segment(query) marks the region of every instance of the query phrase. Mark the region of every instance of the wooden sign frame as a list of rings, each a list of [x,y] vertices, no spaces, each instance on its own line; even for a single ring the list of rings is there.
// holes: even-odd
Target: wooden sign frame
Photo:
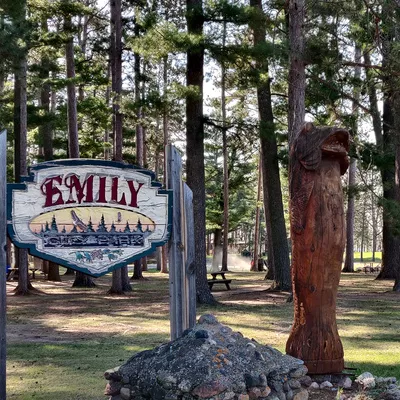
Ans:
[[[29,176],[22,178],[22,183],[7,185],[7,232],[16,246],[29,249],[30,254],[82,272],[95,277],[101,276],[154,252],[157,247],[167,243],[170,237],[172,221],[172,191],[162,189],[153,172],[136,166],[112,161],[85,159],[69,159],[41,163],[30,167]],[[86,216],[84,220],[78,213],[82,213]],[[112,217],[107,214],[114,212]]]

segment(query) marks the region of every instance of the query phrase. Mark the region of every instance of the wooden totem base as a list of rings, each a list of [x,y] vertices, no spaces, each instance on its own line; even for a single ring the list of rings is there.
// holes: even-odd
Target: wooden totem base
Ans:
[[[294,322],[286,347],[287,353],[304,361],[306,366],[311,374],[333,374],[342,372],[344,368],[343,349],[336,325],[336,302],[345,242],[345,226],[343,204],[343,195],[340,179],[343,169],[342,159],[346,154],[343,146],[338,145],[338,139],[345,139],[340,136],[323,134],[325,138],[315,150],[321,152],[318,164],[310,168],[304,168],[301,157],[296,160],[293,168],[291,202],[291,222],[293,247],[292,256],[292,270],[294,305],[295,309]],[[325,153],[323,144],[333,139],[334,146],[331,152]],[[335,149],[343,151],[335,153]],[[308,150],[306,142],[304,149]]]

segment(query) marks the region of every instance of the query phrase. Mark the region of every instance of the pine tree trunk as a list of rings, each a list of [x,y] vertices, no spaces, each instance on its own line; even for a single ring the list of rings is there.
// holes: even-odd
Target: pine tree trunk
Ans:
[[[79,271],[76,271],[76,276],[73,284],[72,287],[77,287],[92,288],[96,287],[96,285],[93,280],[90,276]]]
[[[69,158],[79,158],[79,142],[78,135],[77,112],[77,106],[75,84],[73,80],[75,77],[75,67],[74,50],[73,37],[71,33],[72,27],[71,17],[66,18],[64,26],[65,30],[70,36],[66,44],[66,66],[68,83],[67,84],[68,116],[68,142]]]
[[[345,272],[354,272],[354,227],[355,205],[354,188],[355,190],[355,176],[357,167],[355,158],[351,158],[350,161],[348,179],[348,206],[346,216],[346,253],[344,267],[342,271]],[[357,136],[358,128],[358,101],[360,97],[360,91],[358,87],[355,87],[353,95],[354,99],[352,106],[352,111],[354,120],[353,122],[352,131],[353,137]],[[361,64],[361,50],[359,46],[355,46],[355,63]],[[361,73],[361,67],[357,66],[355,69],[354,76],[355,80],[360,79]]]
[[[111,41],[110,45],[111,53],[111,68],[112,80],[113,102],[113,119],[114,161],[123,162],[123,155],[122,151],[123,145],[123,115],[120,109],[120,105],[122,93],[122,7],[121,0],[113,0],[110,2],[111,20]],[[133,291],[129,281],[128,270],[127,264],[121,268],[112,272],[112,285],[108,293],[121,294],[126,291]]]
[[[355,184],[356,163],[355,159],[351,158],[350,163],[348,177],[348,203],[346,217],[346,224],[347,228],[346,235],[346,251],[344,267],[342,272],[354,272],[354,226],[355,204],[354,190]]]
[[[366,223],[365,219],[366,215],[366,205],[365,198],[364,196],[363,206],[362,217],[361,236],[361,240],[360,259],[362,263],[364,260],[365,239],[366,233]]]
[[[253,261],[250,271],[257,271],[258,269],[259,251],[258,247],[259,243],[260,227],[260,208],[259,204],[261,200],[261,182],[262,174],[261,159],[261,155],[260,155],[258,171],[258,177],[257,198],[255,224],[254,242]]]
[[[394,89],[392,99],[392,103],[394,118],[394,122],[393,133],[395,136],[395,198],[398,206],[400,206],[400,94],[398,88],[398,82],[396,79],[393,84]],[[400,224],[397,216],[397,222],[396,231],[397,235],[395,240],[397,244],[397,256],[395,274],[395,282],[393,287],[393,291],[400,292]],[[396,42],[395,44],[398,45],[400,41],[400,34],[396,29],[396,34],[395,38]],[[400,72],[400,68],[399,64],[396,64],[397,72]],[[397,63],[399,62],[397,59]]]
[[[142,138],[142,146],[140,150],[142,154],[142,162],[141,166],[145,168],[147,168],[147,154],[146,133],[146,128],[141,122],[142,132],[141,130]],[[141,259],[142,263],[141,264],[142,272],[148,270],[148,261],[146,256]],[[146,93],[145,91],[146,87],[144,81],[142,84],[142,88],[141,93],[143,102],[146,98]],[[143,76],[145,76],[146,70],[146,64],[144,61],[143,70]],[[141,118],[144,119],[145,115],[142,108],[141,114]]]
[[[64,26],[65,32],[70,36],[66,43],[66,61],[67,77],[68,81],[67,85],[68,117],[68,142],[69,158],[80,158],[77,113],[76,89],[74,81],[75,77],[75,67],[74,48],[72,32],[72,26],[71,17],[65,19]],[[91,277],[81,272],[77,271],[75,276],[75,280],[72,287],[85,287],[90,288],[95,287],[95,284]]]
[[[140,70],[141,58],[139,53],[134,53],[134,71],[135,75],[134,79],[135,85],[135,101],[137,109],[136,114],[137,121],[136,124],[136,164],[143,167],[144,161],[144,147],[143,128],[141,118],[142,120],[142,109],[140,105],[141,99],[141,90],[140,86],[141,78]],[[143,279],[142,268],[143,264],[143,260],[141,259],[134,262],[134,269],[133,276],[130,278],[133,280]],[[135,28],[135,37],[139,37],[139,26],[136,21]]]
[[[48,280],[51,281],[61,282],[61,279],[59,271],[59,266],[57,263],[49,262],[48,265]]]
[[[212,271],[215,272],[219,271],[219,264],[222,258],[222,248],[221,244],[222,238],[222,229],[215,229],[214,232],[214,239],[213,244],[214,242],[214,247],[212,263]]]
[[[288,244],[284,216],[278,158],[277,143],[274,124],[270,86],[270,79],[266,82],[259,82],[257,89],[258,106],[260,118],[260,133],[261,151],[263,162],[263,179],[265,211],[270,216],[265,219],[270,221],[270,237],[272,248],[274,268],[274,277],[273,290],[291,290],[292,284],[291,280],[289,256]],[[264,43],[266,34],[265,26],[260,25],[252,26],[254,38],[254,46]],[[261,72],[268,74],[268,65],[266,59],[257,62],[257,69]],[[261,0],[251,0],[250,5],[262,13],[262,7]]]
[[[51,88],[48,81],[50,77],[50,60],[46,55],[42,58],[40,77],[43,81],[40,96],[40,104],[44,114],[47,118],[39,128],[40,133],[43,141],[42,143],[43,147],[44,160],[47,161],[53,160],[53,123],[48,119],[51,111]],[[47,279],[50,281],[61,281],[58,264],[53,262],[47,262],[48,270]],[[45,18],[41,24],[42,30],[47,33],[48,29],[47,21]]]
[[[108,291],[109,294],[117,294],[119,295],[124,293],[122,285],[122,278],[121,269],[117,269],[112,272],[112,283],[111,287]]]
[[[222,256],[221,271],[228,272],[228,246],[229,224],[229,181],[228,158],[228,141],[227,134],[228,129],[226,125],[226,73],[225,62],[222,60],[221,67],[221,101],[222,123],[222,139],[223,161],[223,237]],[[225,47],[226,37],[226,21],[224,21],[223,26],[222,51]]]
[[[372,261],[374,262],[376,261],[377,243],[377,238],[378,234],[377,225],[378,224],[375,205],[375,200],[373,190],[374,192],[373,177],[372,175],[372,181],[371,179],[372,185],[370,194],[371,208],[372,232]]]
[[[304,29],[303,29],[305,17],[305,0],[288,0],[288,7],[289,27],[288,25],[290,47],[289,56],[290,67],[289,65],[288,88],[288,128],[289,150],[294,138],[300,131],[304,123],[305,113],[305,95],[306,81],[304,55]]]
[[[396,110],[393,109],[393,97],[397,91],[398,87],[393,76],[393,60],[393,52],[395,47],[394,40],[396,37],[397,27],[394,10],[390,1],[383,4],[382,13],[385,19],[383,27],[382,44],[382,69],[386,72],[383,76],[384,98],[383,106],[382,149],[382,153],[386,157],[393,157],[395,160],[396,152],[396,140],[398,140],[394,127]],[[383,231],[382,254],[382,270],[376,279],[395,279],[399,268],[398,263],[398,256],[400,245],[400,239],[394,235],[394,227],[393,220],[399,217],[391,214],[390,202],[396,202],[395,162],[390,165],[384,165],[381,170],[384,202],[383,211]]]
[[[392,216],[386,204],[384,202],[383,211],[382,247],[382,269],[376,279],[396,279],[397,259],[399,245],[398,241],[393,233]],[[388,127],[393,126],[393,116],[391,104],[387,98],[384,102],[383,121],[383,150],[385,154],[393,154],[394,140]],[[395,197],[395,176],[394,165],[392,166],[385,165],[385,166],[381,171],[383,187],[383,193],[384,201],[394,201]]]
[[[27,159],[27,67],[26,54],[23,54],[17,61],[15,66],[14,97],[14,152],[15,182],[21,182],[21,176],[28,176]],[[28,295],[33,287],[29,281],[28,272],[28,249],[15,249],[15,253],[16,267],[19,269],[18,274],[18,285],[14,292],[18,295]],[[25,16],[25,7],[22,7],[22,12]]]
[[[163,139],[164,153],[163,182],[166,187],[167,183],[167,168],[166,151],[166,147],[169,142],[169,131],[168,108],[168,98],[167,94],[168,80],[168,55],[163,60],[163,98],[164,102],[163,107]],[[161,267],[161,273],[168,273],[168,245],[164,245],[162,248]]]
[[[187,53],[187,65],[186,82],[187,86],[195,88],[198,92],[197,94],[192,93],[187,95],[186,104],[186,150],[187,158],[186,166],[187,176],[187,183],[193,193],[193,205],[195,233],[195,257],[194,268],[196,272],[196,287],[197,301],[201,304],[215,304],[215,300],[211,293],[207,282],[206,253],[205,239],[206,233],[205,202],[205,181],[204,158],[204,137],[203,114],[203,78],[204,48],[202,43],[197,46],[192,46]],[[186,0],[187,10],[186,16],[188,29],[188,34],[199,35],[203,35],[203,12],[201,0]]]

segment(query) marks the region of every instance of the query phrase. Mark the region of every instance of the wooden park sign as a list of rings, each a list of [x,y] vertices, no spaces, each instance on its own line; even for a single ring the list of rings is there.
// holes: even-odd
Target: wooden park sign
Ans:
[[[96,277],[103,275],[128,263],[149,254],[169,240],[171,225],[171,191],[161,189],[161,184],[154,181],[154,174],[150,171],[121,163],[98,160],[74,159],[48,162],[35,165],[30,170],[30,175],[19,184],[7,184],[7,219],[8,233],[17,247],[28,248],[31,254],[83,272]]]
[[[343,205],[343,195],[340,176],[346,172],[349,163],[347,153],[349,145],[349,133],[343,129],[328,127],[318,128],[308,122],[294,141],[290,155],[291,166],[290,177],[290,216],[292,245],[292,274],[295,310],[295,318],[291,333],[286,346],[287,353],[303,360],[310,373],[315,374],[339,373],[344,369],[343,349],[336,325],[336,299],[340,276],[346,235]]]
[[[170,310],[171,340],[181,336],[184,330],[194,326],[196,318],[196,276],[193,268],[194,252],[193,193],[182,180],[182,159],[176,148],[171,145],[166,146],[168,190],[163,190],[160,183],[154,181],[154,173],[132,165],[108,161],[80,159],[51,161],[31,166],[29,177],[21,177],[22,183],[6,185],[7,140],[5,131],[0,131],[0,268],[0,339],[0,399],[6,399],[6,228],[13,243],[19,247],[29,249],[30,254],[97,277],[105,274],[153,252],[156,248],[168,242],[169,266]]]

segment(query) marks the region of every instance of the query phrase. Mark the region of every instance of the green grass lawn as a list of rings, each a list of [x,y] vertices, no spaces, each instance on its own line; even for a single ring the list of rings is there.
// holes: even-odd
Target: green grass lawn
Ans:
[[[373,253],[371,252],[364,252],[363,255],[363,260],[361,260],[361,253],[359,252],[355,252],[354,255],[354,262],[359,263],[363,262],[366,263],[371,263],[371,262],[379,264],[380,262],[381,264],[382,253],[380,252],[376,252],[375,255],[375,260],[373,260]]]
[[[148,280],[134,283],[134,291],[124,296],[110,296],[106,294],[111,277],[104,277],[97,280],[98,287],[94,289],[71,289],[71,280],[60,283],[51,283],[40,280],[32,282],[43,294],[38,296],[16,297],[11,294],[15,282],[8,283],[8,336],[7,375],[8,399],[23,400],[31,399],[44,400],[105,400],[103,393],[106,381],[103,377],[104,371],[125,362],[133,353],[152,347],[169,340],[168,289],[168,276],[154,272],[145,274]],[[340,289],[338,304],[338,324],[345,351],[346,365],[383,376],[395,376],[400,380],[400,308],[399,295],[391,292],[392,282],[374,280],[374,276],[367,274],[343,274]],[[264,344],[270,344],[283,351],[291,326],[293,304],[286,303],[286,295],[264,292],[270,283],[263,280],[264,273],[232,273],[232,290],[217,289],[215,295],[220,304],[215,307],[199,307],[198,315],[211,312],[223,323]]]

